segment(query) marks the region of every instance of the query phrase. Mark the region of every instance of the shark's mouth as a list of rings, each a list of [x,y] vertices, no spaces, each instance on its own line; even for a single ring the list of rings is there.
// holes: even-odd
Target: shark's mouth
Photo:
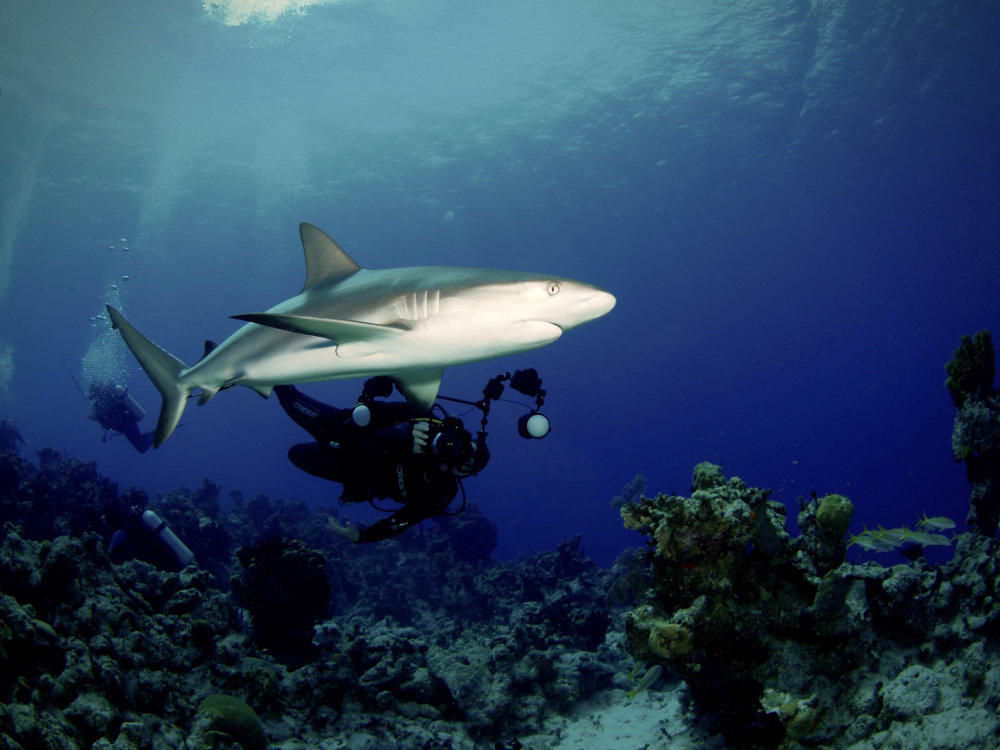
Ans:
[[[563,329],[553,322],[541,320],[525,320],[499,333],[494,337],[494,341],[502,341],[512,344],[526,346],[541,346],[556,340],[562,335]]]

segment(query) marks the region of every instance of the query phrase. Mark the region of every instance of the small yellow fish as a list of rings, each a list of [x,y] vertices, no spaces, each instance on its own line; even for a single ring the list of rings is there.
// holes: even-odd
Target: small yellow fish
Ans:
[[[916,544],[922,546],[949,545],[954,541],[943,535],[923,530],[914,531],[906,527],[887,529],[880,526],[874,530],[865,529],[861,534],[849,536],[849,542],[848,546],[857,545],[865,549],[881,552],[886,552],[894,550],[908,543]],[[926,524],[927,528],[935,528],[930,524]]]
[[[869,550],[877,549],[875,538],[878,532],[865,529],[861,534],[855,535],[849,535],[848,547],[856,545]]]
[[[886,529],[880,526],[874,530],[865,529],[860,535],[850,535],[848,546],[857,545],[865,549],[881,552],[887,552],[900,548],[907,540],[909,535],[913,533],[909,529],[903,528]]]
[[[924,531],[911,531],[905,536],[905,541],[917,544],[923,546],[932,546],[939,545],[946,546],[951,544],[952,540],[940,534],[934,534]]]
[[[902,543],[905,539],[910,530],[906,528],[899,528],[885,529],[880,526],[879,529],[882,538],[891,543]]]
[[[641,679],[639,683],[634,689],[627,691],[630,704],[638,694],[653,684],[660,676],[662,672],[662,666],[657,664],[649,668]]]
[[[917,524],[920,528],[938,530],[948,530],[956,528],[956,524],[952,519],[942,516],[928,517],[925,513]]]

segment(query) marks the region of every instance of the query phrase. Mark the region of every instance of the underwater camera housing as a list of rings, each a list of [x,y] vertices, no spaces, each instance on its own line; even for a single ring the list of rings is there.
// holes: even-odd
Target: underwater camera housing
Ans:
[[[471,435],[464,427],[460,419],[448,416],[439,422],[431,422],[429,431],[428,446],[430,452],[437,458],[446,462],[454,462],[464,455],[471,455],[473,451]]]

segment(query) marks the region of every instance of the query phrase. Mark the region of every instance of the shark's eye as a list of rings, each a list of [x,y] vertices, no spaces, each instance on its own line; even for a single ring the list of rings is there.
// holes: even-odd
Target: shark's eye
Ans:
[[[558,294],[560,290],[560,286],[558,282],[552,281],[547,284],[547,293],[551,296]]]

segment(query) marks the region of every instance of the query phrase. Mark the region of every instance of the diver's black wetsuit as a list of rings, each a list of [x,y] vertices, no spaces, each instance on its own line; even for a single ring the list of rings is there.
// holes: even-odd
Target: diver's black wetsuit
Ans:
[[[371,423],[364,427],[357,426],[352,419],[353,410],[335,408],[305,395],[292,386],[275,386],[274,392],[286,413],[315,438],[316,442],[293,445],[288,452],[289,459],[299,468],[315,476],[343,484],[342,502],[365,502],[377,498],[391,499],[404,505],[390,516],[359,530],[358,542],[371,542],[389,538],[430,517],[444,513],[458,492],[458,479],[452,472],[453,466],[425,453],[414,453],[410,419],[420,415],[406,402],[370,402]],[[485,459],[475,472],[485,466]]]
[[[94,382],[89,386],[88,397],[91,407],[89,418],[99,423],[105,430],[105,441],[109,432],[117,432],[124,435],[138,452],[143,453],[153,446],[154,440],[154,432],[141,433],[138,423],[143,413],[134,413],[132,405],[136,402],[129,398],[127,390],[119,386],[117,390],[113,384],[105,382]]]
[[[142,433],[139,428],[137,418],[125,404],[119,417],[114,424],[104,425],[108,429],[119,432],[124,435],[138,452],[143,453],[149,450],[154,441],[154,432]]]

